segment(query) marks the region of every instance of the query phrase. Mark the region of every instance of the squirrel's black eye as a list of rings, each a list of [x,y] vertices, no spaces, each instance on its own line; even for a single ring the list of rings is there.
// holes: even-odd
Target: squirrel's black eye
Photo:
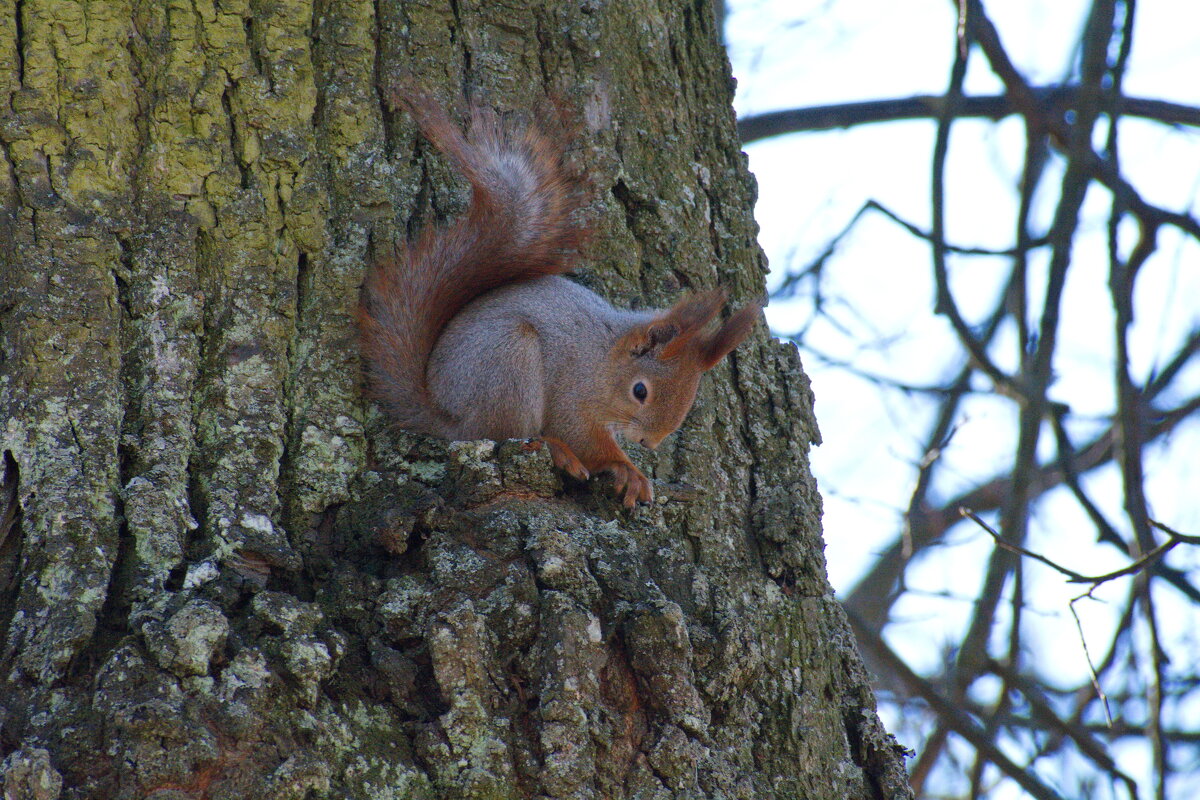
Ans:
[[[632,394],[638,401],[644,403],[648,395],[648,390],[644,383],[639,381],[634,384],[632,388]]]

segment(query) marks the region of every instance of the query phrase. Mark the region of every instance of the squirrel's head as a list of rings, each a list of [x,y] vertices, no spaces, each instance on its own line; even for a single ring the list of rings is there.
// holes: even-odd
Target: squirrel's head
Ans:
[[[683,299],[670,309],[629,331],[617,342],[611,353],[611,415],[614,429],[630,440],[652,449],[679,427],[693,403],[701,374],[716,365],[746,337],[758,316],[759,307],[751,304],[739,310],[721,325],[710,330],[709,323],[717,316],[726,299],[722,290],[709,290]]]

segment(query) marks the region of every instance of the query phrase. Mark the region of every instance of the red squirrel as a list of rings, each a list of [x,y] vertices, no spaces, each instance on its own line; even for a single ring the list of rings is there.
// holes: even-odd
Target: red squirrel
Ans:
[[[393,257],[377,259],[367,274],[358,315],[362,346],[373,391],[400,427],[453,440],[539,438],[547,444],[554,464],[581,481],[601,472],[613,473],[617,492],[627,507],[653,499],[652,483],[629,459],[614,438],[614,431],[651,449],[679,427],[693,403],[699,379],[746,337],[759,315],[759,305],[748,305],[711,330],[709,325],[724,305],[724,291],[711,289],[685,298],[668,310],[628,311],[614,308],[596,294],[564,277],[587,229],[573,218],[581,205],[581,182],[564,167],[562,144],[535,125],[520,126],[501,120],[493,111],[474,105],[466,136],[430,98],[412,92],[403,98],[423,133],[471,183],[472,197],[465,215],[442,228],[429,227]]]

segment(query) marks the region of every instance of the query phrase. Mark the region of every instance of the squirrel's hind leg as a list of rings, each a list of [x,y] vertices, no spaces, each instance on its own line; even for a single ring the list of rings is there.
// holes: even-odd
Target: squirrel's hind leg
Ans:
[[[453,438],[502,440],[514,438],[533,438],[541,432],[545,405],[545,391],[540,340],[531,326],[524,322],[502,325],[493,319],[484,330],[451,326],[439,342],[430,363],[429,375],[431,391],[439,403],[459,421]]]

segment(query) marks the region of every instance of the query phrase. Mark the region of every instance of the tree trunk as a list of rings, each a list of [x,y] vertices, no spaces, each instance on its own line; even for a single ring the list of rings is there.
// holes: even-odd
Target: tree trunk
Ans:
[[[735,134],[729,72],[707,0],[381,2],[272,0],[0,0],[0,502],[0,774],[7,798],[890,798],[907,796],[901,756],[878,722],[865,675],[823,571],[819,497],[806,461],[815,433],[810,392],[793,347],[770,341],[763,330],[707,378],[686,425],[655,454],[633,454],[657,482],[658,502],[627,513],[612,500],[611,485],[565,482],[536,443],[441,443],[393,430],[363,395],[352,319],[366,260],[419,223],[462,210],[464,188],[385,98],[404,78],[451,102],[466,89],[498,108],[528,111],[549,95],[578,128],[572,157],[588,176],[598,230],[580,278],[619,304],[668,304],[682,288],[724,285],[739,302],[761,295],[765,264],[754,240],[753,189]]]

